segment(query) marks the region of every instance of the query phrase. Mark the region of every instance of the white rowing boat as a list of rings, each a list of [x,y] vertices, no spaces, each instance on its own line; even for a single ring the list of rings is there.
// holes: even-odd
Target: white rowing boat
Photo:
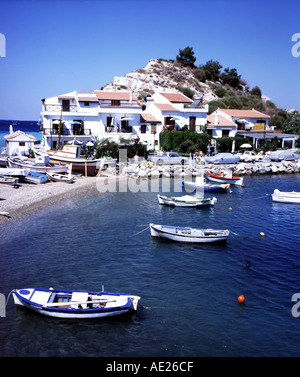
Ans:
[[[272,195],[272,199],[274,202],[289,203],[296,203],[300,204],[300,192],[294,192],[296,191],[288,192],[282,192],[277,189],[275,189]]]
[[[173,241],[191,243],[210,243],[215,242],[226,241],[229,235],[229,230],[200,229],[197,229],[189,227],[180,227],[165,225],[150,224],[150,229],[152,238],[161,238]]]

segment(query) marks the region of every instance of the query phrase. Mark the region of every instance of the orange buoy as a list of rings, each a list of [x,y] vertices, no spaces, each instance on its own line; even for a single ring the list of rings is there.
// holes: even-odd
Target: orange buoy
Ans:
[[[244,184],[241,184],[241,187],[244,187]]]
[[[244,302],[245,301],[245,297],[242,295],[241,294],[238,298],[238,303],[240,304]]]

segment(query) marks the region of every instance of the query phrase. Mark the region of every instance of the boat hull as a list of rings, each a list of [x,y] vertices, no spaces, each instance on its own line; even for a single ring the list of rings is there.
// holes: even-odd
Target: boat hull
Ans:
[[[209,180],[210,181],[219,183],[224,184],[242,185],[243,183],[243,178],[232,176],[234,177],[227,177],[221,174],[215,173],[211,173],[205,172],[205,178]]]
[[[276,189],[272,195],[272,199],[274,202],[287,203],[300,204],[300,193],[296,192],[280,192],[280,191]]]
[[[66,175],[62,175],[54,173],[47,173],[48,178],[53,181],[58,182],[72,183],[74,182],[74,178]]]
[[[52,166],[46,165],[41,165],[43,164],[37,165],[14,160],[12,159],[8,159],[8,162],[11,167],[23,168],[27,168],[31,170],[30,171],[38,173],[45,174],[48,172],[53,173],[65,173],[68,171],[69,167],[66,165],[56,165]]]
[[[114,316],[129,312],[131,310],[137,310],[137,305],[140,298],[141,297],[124,294],[116,294],[105,292],[76,292],[79,294],[97,295],[102,297],[102,301],[89,301],[84,303],[79,301],[70,301],[54,303],[44,302],[45,299],[48,300],[55,295],[67,296],[75,293],[72,291],[61,291],[51,289],[47,290],[43,289],[26,288],[13,291],[13,297],[15,304],[18,309],[28,309],[45,316],[68,319],[81,319],[98,318]],[[38,299],[35,301],[34,296]],[[96,305],[101,304],[101,307]],[[88,307],[89,305],[93,307]]]
[[[15,178],[7,176],[0,176],[0,184],[2,184],[16,186],[19,184],[19,179],[17,178]]]
[[[200,199],[198,200],[193,197],[185,199],[184,198],[186,197],[179,198],[181,197],[172,197],[170,198],[165,196],[159,195],[158,194],[158,199],[160,204],[165,205],[176,207],[205,207],[209,206],[214,205],[217,199],[215,198]]]
[[[70,164],[72,164],[72,171],[73,171],[90,175],[95,175],[97,169],[98,171],[102,162],[98,159],[94,160],[90,160],[78,158],[65,157],[61,156],[49,155],[49,158],[51,162]]]
[[[227,192],[230,186],[230,184],[218,184],[220,185],[212,184],[205,184],[201,185],[191,181],[183,181],[183,186],[187,188],[191,188],[195,190],[207,192]]]
[[[222,242],[226,241],[229,235],[229,230],[221,230],[205,229],[201,230],[184,227],[178,227],[166,226],[162,225],[150,224],[150,229],[152,238],[161,238],[169,240],[178,242],[191,243],[207,243]]]

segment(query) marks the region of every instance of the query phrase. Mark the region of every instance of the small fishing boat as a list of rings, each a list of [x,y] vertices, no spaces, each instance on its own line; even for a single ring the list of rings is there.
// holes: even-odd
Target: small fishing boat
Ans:
[[[229,235],[229,230],[200,229],[197,229],[189,227],[179,227],[166,225],[162,225],[150,224],[150,229],[152,238],[160,238],[167,239],[173,241],[191,243],[210,243],[215,242],[226,241]]]
[[[95,292],[91,291],[66,290],[31,288],[24,288],[22,289],[16,289],[12,291],[15,304],[17,308],[25,308],[30,309],[40,314],[53,317],[73,319],[78,318],[98,318],[119,315],[132,310],[136,311],[140,297],[125,293],[112,293],[104,291]]]
[[[81,145],[63,145],[62,149],[55,151],[49,150],[45,152],[41,151],[36,151],[36,155],[37,154],[41,156],[45,154],[49,156],[50,162],[57,163],[68,164],[72,164],[73,171],[83,173],[86,175],[96,175],[96,171],[103,167],[103,163],[104,159],[103,158],[95,159],[90,158],[81,155]]]
[[[205,178],[206,178],[210,181],[216,182],[224,184],[243,185],[243,178],[242,178],[235,176],[232,175],[232,172],[230,172],[226,174],[223,171],[219,172],[212,172],[206,171],[204,172]]]
[[[48,172],[60,173],[64,173],[68,171],[68,166],[64,164],[54,164],[49,162],[49,157],[45,156],[39,157],[37,157],[35,161],[25,161],[20,159],[14,158],[8,158],[8,162],[9,166],[13,167],[22,168],[27,168],[31,170],[29,171],[45,174]]]
[[[223,192],[223,193],[227,192],[230,186],[230,184],[213,184],[207,183],[204,177],[196,177],[196,178],[195,182],[191,181],[182,180],[182,186],[188,189],[190,189],[207,192]]]
[[[288,192],[282,192],[277,189],[275,189],[272,195],[272,199],[274,202],[291,203],[296,203],[300,204],[300,192],[294,192],[296,191]]]
[[[25,177],[25,182],[31,183],[38,184],[46,183],[48,180],[48,176],[45,174],[41,174],[36,172],[30,171],[30,173],[26,176]]]
[[[73,183],[74,182],[74,178],[72,176],[68,175],[59,174],[55,173],[47,173],[47,177],[48,176],[50,180],[57,182]]]
[[[201,197],[187,195],[179,197],[169,197],[161,195],[157,195],[160,204],[165,205],[180,207],[198,207],[214,205],[217,200],[215,197],[211,198],[199,198]]]
[[[29,174],[30,173],[30,169],[18,168],[14,168],[10,167],[12,168],[0,168],[0,176],[9,176],[23,178]]]
[[[8,185],[17,186],[19,183],[19,179],[14,177],[6,176],[0,176],[0,184],[4,184]]]

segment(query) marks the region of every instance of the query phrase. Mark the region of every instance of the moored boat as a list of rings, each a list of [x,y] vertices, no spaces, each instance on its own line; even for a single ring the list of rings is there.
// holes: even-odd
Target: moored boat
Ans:
[[[33,183],[35,184],[39,184],[46,183],[48,180],[48,176],[45,174],[41,174],[36,172],[30,171],[30,173],[26,176],[25,177],[25,182]]]
[[[280,190],[276,189],[275,189],[272,195],[272,199],[274,202],[291,203],[296,203],[300,204],[300,192],[294,192],[296,191],[288,192],[281,192]]]
[[[205,179],[202,177],[196,177],[196,178],[195,182],[192,181],[182,180],[182,184],[184,188],[190,189],[207,192],[223,192],[223,193],[227,192],[230,186],[230,184],[229,183],[225,184],[215,184],[207,183]]]
[[[8,162],[9,166],[13,167],[22,168],[27,168],[31,170],[29,171],[40,173],[45,173],[49,172],[58,173],[64,173],[68,171],[68,166],[64,164],[54,164],[49,162],[49,157],[48,159],[46,155],[45,157],[39,157],[34,161],[26,161],[16,158],[8,158]]]
[[[197,229],[189,227],[180,227],[165,225],[150,224],[150,229],[152,238],[161,238],[173,241],[191,243],[210,243],[215,242],[226,241],[229,235],[229,230],[200,229]]]
[[[82,319],[91,318],[98,318],[119,315],[132,310],[136,311],[140,297],[125,293],[112,293],[104,291],[95,292],[91,291],[65,290],[33,288],[24,288],[22,289],[16,289],[12,291],[15,304],[17,308],[26,308],[46,316],[70,319],[78,318]]]
[[[20,168],[16,168],[10,167],[12,168],[0,168],[0,176],[9,176],[23,178],[29,174],[30,173],[30,169]]]
[[[235,176],[234,176],[231,174],[225,174],[223,171],[219,172],[212,172],[206,171],[204,172],[205,178],[206,178],[210,181],[216,182],[224,184],[243,185],[243,178]]]
[[[0,176],[0,184],[2,184],[16,186],[19,184],[19,179],[15,177],[5,176]]]
[[[47,173],[47,177],[48,176],[50,180],[57,182],[73,183],[74,182],[74,178],[72,176],[68,175],[59,174],[55,173]]]
[[[66,164],[72,164],[72,169],[73,171],[82,173],[86,175],[95,175],[97,170],[101,168],[103,163],[103,159],[90,159],[86,156],[80,156],[81,150],[81,145],[63,145],[61,150],[54,151],[48,150],[47,152],[37,151],[35,152],[40,155],[45,155],[45,154],[49,156],[50,162]]]
[[[196,196],[186,195],[179,197],[169,197],[161,195],[157,195],[160,204],[165,205],[181,207],[198,207],[214,205],[217,200],[215,197],[211,198],[201,198]]]

